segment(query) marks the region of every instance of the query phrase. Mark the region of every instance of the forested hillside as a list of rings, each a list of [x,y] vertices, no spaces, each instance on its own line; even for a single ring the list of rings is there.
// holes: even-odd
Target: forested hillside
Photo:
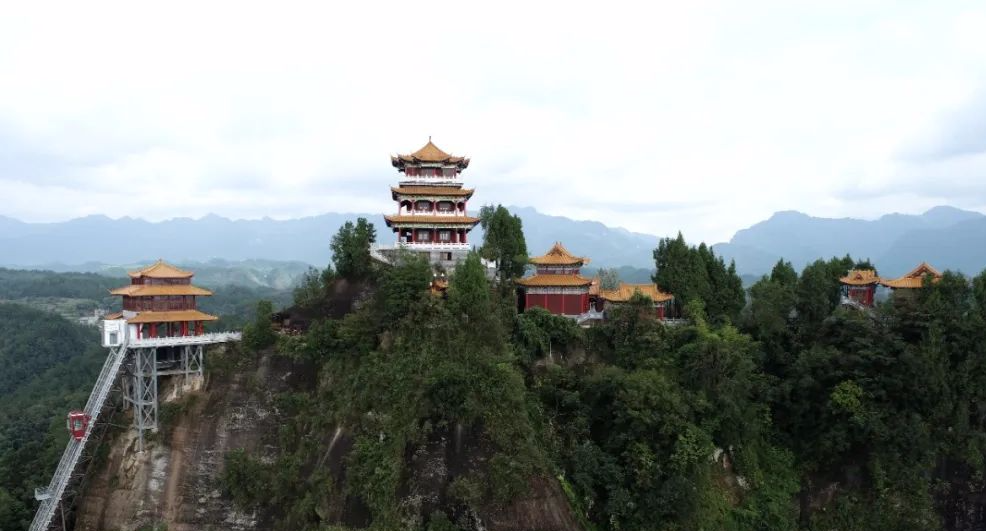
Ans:
[[[66,442],[65,415],[67,411],[84,406],[107,352],[100,346],[96,327],[77,325],[54,312],[37,309],[38,301],[66,300],[87,301],[92,307],[119,308],[119,297],[108,297],[108,290],[126,284],[124,279],[89,273],[62,273],[0,269],[0,298],[27,303],[0,302],[0,531],[25,529],[36,508],[32,490],[47,483]],[[215,329],[236,329],[252,318],[257,300],[264,298],[286,304],[290,299],[290,291],[225,285],[211,297],[203,297],[200,306],[203,310],[220,316],[220,321],[209,325]]]
[[[640,297],[611,312],[605,324],[587,329],[538,309],[517,316],[509,284],[489,285],[474,255],[453,275],[446,298],[430,294],[428,265],[410,258],[393,268],[363,272],[375,288],[364,304],[342,319],[320,321],[303,337],[280,339],[279,354],[312,364],[319,376],[315,388],[281,397],[288,414],[276,460],[259,461],[240,451],[229,454],[223,480],[227,493],[243,506],[271,515],[276,529],[530,529],[631,529],[912,530],[981,528],[986,425],[986,273],[973,280],[947,272],[941,282],[897,296],[872,312],[839,307],[838,278],[858,263],[848,258],[813,262],[799,274],[784,261],[751,288],[745,302],[735,271],[705,246],[690,247],[680,238],[661,242],[656,252],[657,278],[682,296],[687,325],[668,326],[655,319],[650,300]],[[557,519],[517,525],[510,517],[533,496],[542,496],[545,482],[562,488],[577,524]],[[332,295],[339,275],[328,269],[299,292],[309,302]],[[274,340],[260,321],[251,331],[257,348]],[[349,448],[336,465],[326,462],[341,435]]]
[[[99,346],[96,330],[71,323],[61,317],[19,305],[0,303],[0,400],[0,530],[26,529],[34,510],[33,488],[46,484],[68,437],[65,427],[65,415],[69,410],[83,406],[106,353]]]

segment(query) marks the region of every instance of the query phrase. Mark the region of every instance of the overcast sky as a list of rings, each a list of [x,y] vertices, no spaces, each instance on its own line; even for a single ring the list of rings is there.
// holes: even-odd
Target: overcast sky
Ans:
[[[527,2],[318,2],[318,7],[280,1],[253,8],[242,2],[64,2],[7,2],[0,10],[0,214],[30,221],[57,221],[90,214],[158,219],[211,213],[238,218],[289,218],[328,212],[394,211],[388,188],[397,178],[388,155],[418,149],[430,136],[444,150],[473,158],[463,180],[477,191],[472,204],[497,203],[533,206],[542,211],[662,235],[682,230],[690,240],[720,241],[779,210],[800,210],[816,216],[875,217],[887,212],[918,213],[941,203],[986,212],[986,2],[736,1],[543,3]]]

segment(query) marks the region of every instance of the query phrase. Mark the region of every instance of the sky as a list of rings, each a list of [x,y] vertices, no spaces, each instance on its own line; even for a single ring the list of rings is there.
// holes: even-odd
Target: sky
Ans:
[[[799,210],[815,216],[873,218],[889,212],[918,213],[940,204],[986,211],[986,2],[839,1],[540,2],[508,0],[489,2],[9,2],[0,7],[0,215],[28,221],[57,221],[94,214],[155,220],[216,214],[233,218],[292,218],[330,212],[389,212],[396,209],[387,188],[399,179],[388,156],[415,151],[431,137],[441,149],[473,159],[462,179],[477,190],[469,208],[488,203],[531,206],[545,212],[663,236],[682,230],[689,240],[721,241],[780,210]]]

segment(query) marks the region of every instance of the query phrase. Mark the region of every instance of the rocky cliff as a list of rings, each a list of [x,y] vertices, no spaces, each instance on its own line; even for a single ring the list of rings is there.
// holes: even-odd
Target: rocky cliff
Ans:
[[[315,386],[315,375],[309,367],[272,354],[255,356],[234,352],[207,352],[208,371],[205,380],[181,388],[173,381],[162,379],[161,430],[150,437],[144,452],[137,452],[133,430],[121,427],[99,452],[103,455],[91,473],[84,493],[78,498],[75,529],[82,531],[157,529],[184,531],[214,529],[255,530],[278,529],[279,514],[238,506],[226,491],[220,478],[229,452],[241,449],[261,462],[272,463],[279,454],[278,432],[285,419],[276,406],[279,393],[311,391]],[[417,510],[419,526],[436,510],[454,515],[456,525],[464,529],[499,531],[572,531],[581,529],[559,484],[552,478],[532,477],[527,494],[507,504],[478,503],[475,507],[455,505],[446,493],[453,479],[467,469],[484,466],[487,452],[475,434],[454,430],[432,437],[422,445],[408,450],[400,504]],[[346,493],[346,463],[353,444],[346,429],[335,427],[310,436],[323,442],[326,449],[321,458],[302,467],[307,475],[327,470],[333,478],[332,494],[320,493],[316,512],[325,523],[356,529],[372,524],[362,501]],[[128,423],[128,415],[119,415],[117,422]]]

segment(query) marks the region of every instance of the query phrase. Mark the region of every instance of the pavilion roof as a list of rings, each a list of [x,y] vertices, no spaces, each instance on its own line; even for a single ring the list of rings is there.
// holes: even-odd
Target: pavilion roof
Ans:
[[[583,257],[577,257],[573,255],[559,242],[555,242],[551,249],[544,255],[530,258],[529,262],[536,265],[578,265],[588,263],[590,259]]]
[[[454,156],[440,149],[433,143],[430,136],[428,142],[421,148],[410,154],[399,154],[392,157],[392,164],[396,167],[402,167],[407,163],[416,164],[423,163],[454,164],[462,168],[468,167],[469,159],[464,157]]]
[[[884,286],[896,289],[908,289],[921,288],[923,285],[923,278],[927,275],[931,276],[933,282],[937,282],[942,276],[940,272],[926,262],[923,262],[906,274],[896,279],[883,279],[881,282]]]
[[[598,296],[610,302],[619,303],[627,302],[637,293],[650,298],[657,303],[669,301],[675,298],[671,294],[663,292],[655,284],[629,284],[621,282],[615,290],[599,290]]]
[[[138,278],[142,277],[151,278],[191,278],[195,273],[183,270],[160,259],[151,265],[139,270],[128,273],[131,278]]]
[[[881,282],[881,278],[877,275],[875,270],[869,269],[854,269],[849,271],[847,275],[839,279],[842,284],[857,286],[874,285]]]
[[[521,286],[530,287],[574,287],[589,286],[593,280],[574,274],[537,274],[530,277],[517,279],[515,283]]]
[[[127,319],[128,323],[138,324],[147,323],[179,322],[198,321],[213,321],[218,320],[218,317],[196,310],[181,310],[177,311],[144,311],[140,312],[134,317]]]
[[[393,198],[396,200],[399,195],[410,196],[435,196],[468,197],[472,196],[474,189],[467,189],[456,186],[419,186],[411,185],[409,186],[391,187]]]
[[[109,291],[112,295],[135,296],[210,296],[214,293],[209,290],[188,284],[176,285],[160,285],[132,284]]]
[[[430,215],[384,215],[387,226],[394,224],[407,224],[412,223],[441,225],[456,224],[462,224],[475,225],[480,221],[479,218],[468,216],[452,216]]]

